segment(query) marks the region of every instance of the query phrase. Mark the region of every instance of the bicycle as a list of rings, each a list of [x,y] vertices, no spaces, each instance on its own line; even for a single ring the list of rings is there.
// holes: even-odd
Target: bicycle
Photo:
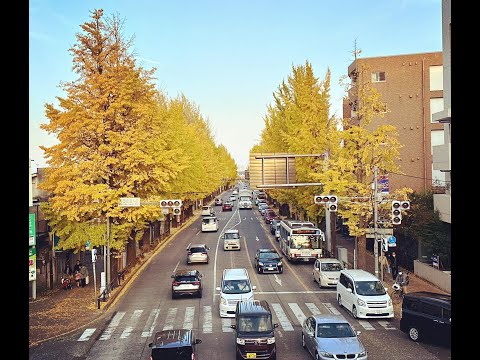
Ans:
[[[404,286],[408,285],[409,281],[409,277],[408,272],[406,274],[405,281],[402,283],[395,282],[392,286],[393,290],[391,296],[393,304],[397,304],[403,301],[403,298],[405,294],[404,287]]]

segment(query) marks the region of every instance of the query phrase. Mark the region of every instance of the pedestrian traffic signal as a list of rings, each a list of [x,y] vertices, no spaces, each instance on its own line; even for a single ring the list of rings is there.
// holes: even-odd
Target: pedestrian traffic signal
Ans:
[[[392,202],[392,215],[391,213],[392,219],[392,223],[393,225],[397,225],[401,224],[402,217],[401,212],[401,202],[396,200],[395,200],[393,201]]]

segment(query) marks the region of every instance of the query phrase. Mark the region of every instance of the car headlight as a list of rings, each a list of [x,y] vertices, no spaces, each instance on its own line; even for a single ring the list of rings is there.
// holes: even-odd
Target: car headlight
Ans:
[[[225,305],[227,304],[227,302],[225,298],[221,297],[220,302],[220,304]]]
[[[389,297],[388,304],[388,306],[392,306],[392,301]]]
[[[281,261],[279,261],[277,265],[278,266],[282,266],[283,265]]]
[[[358,354],[358,357],[366,357],[367,355],[367,353],[365,349],[364,351]]]
[[[237,344],[241,345],[245,345],[245,339],[241,338],[236,338],[236,340]]]
[[[269,337],[271,338],[267,338],[267,344],[271,344],[275,343],[275,337]]]
[[[357,304],[360,306],[366,306],[365,300],[364,302],[362,299],[357,299]]]
[[[264,263],[262,262],[258,262],[259,267],[260,266],[264,266]]]
[[[334,358],[334,355],[330,353],[321,351],[318,353],[323,357],[330,358]]]

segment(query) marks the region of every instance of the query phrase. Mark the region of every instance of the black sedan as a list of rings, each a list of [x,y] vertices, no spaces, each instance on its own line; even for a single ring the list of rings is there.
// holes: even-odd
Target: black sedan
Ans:
[[[256,253],[254,263],[255,263],[255,267],[258,273],[283,273],[282,257],[277,253],[275,249],[258,249]]]

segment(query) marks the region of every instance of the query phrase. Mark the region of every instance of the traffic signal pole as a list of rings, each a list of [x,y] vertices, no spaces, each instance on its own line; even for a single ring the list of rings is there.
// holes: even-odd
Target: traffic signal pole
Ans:
[[[376,165],[374,168],[374,181],[373,185],[374,189],[374,194],[373,198],[374,204],[374,222],[374,247],[375,275],[378,279],[379,271],[378,250],[377,236],[377,232],[378,210],[377,198],[378,186],[377,182],[378,172],[378,168]],[[382,279],[383,281],[383,276]]]

